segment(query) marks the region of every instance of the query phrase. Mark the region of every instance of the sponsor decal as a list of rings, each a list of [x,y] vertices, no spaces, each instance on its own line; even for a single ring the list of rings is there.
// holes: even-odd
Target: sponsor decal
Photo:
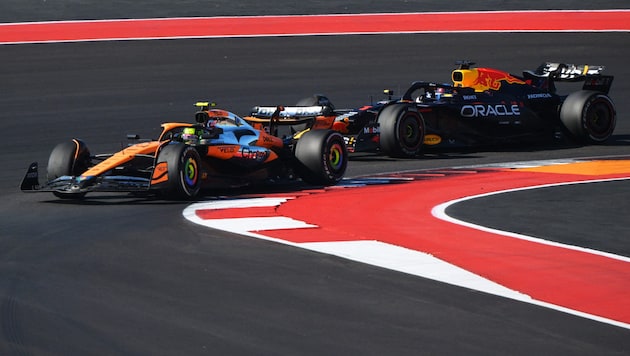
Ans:
[[[549,93],[538,93],[536,94],[528,94],[528,99],[543,99],[550,98],[553,96]]]
[[[460,114],[463,117],[478,117],[501,116],[520,116],[520,110],[519,106],[515,104],[511,105],[500,104],[494,105],[476,104],[478,105],[465,105],[461,107]]]
[[[218,118],[227,118],[230,116],[228,112],[224,110],[216,109],[212,109],[214,110],[208,110],[207,113],[209,117]]]
[[[525,82],[519,79],[514,77],[507,73],[501,71],[485,68],[479,68],[475,71],[478,76],[472,81],[471,87],[473,87],[478,91],[495,90],[499,90],[501,87],[503,82],[510,84],[525,84]]]
[[[375,126],[369,127],[371,126],[367,126],[363,128],[363,133],[368,134],[377,134],[381,131],[379,131],[379,127],[373,127]]]
[[[436,145],[442,142],[442,138],[438,135],[432,134],[426,134],[424,138],[424,144],[429,145]]]
[[[268,150],[261,148],[249,147],[245,146],[243,147],[242,147],[239,153],[239,156],[244,159],[256,161],[261,162],[265,160],[268,156],[269,154]]]
[[[608,76],[602,76],[600,77],[589,77],[585,79],[584,86],[589,87],[596,87],[607,86],[611,85],[612,79],[612,77]]]
[[[222,153],[235,153],[237,149],[237,146],[218,146],[217,149]]]
[[[475,95],[463,95],[463,99],[466,100],[477,100],[477,96]]]

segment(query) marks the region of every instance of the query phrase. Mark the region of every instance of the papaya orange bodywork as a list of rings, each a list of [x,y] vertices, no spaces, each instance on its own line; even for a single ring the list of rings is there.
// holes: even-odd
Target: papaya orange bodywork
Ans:
[[[266,133],[267,132],[261,131],[258,139],[255,143],[254,145],[269,148],[282,148],[284,144],[282,140],[283,139],[281,139],[277,137]]]
[[[114,154],[110,157],[102,162],[92,167],[80,175],[84,176],[97,176],[102,174],[135,158],[137,154],[154,155],[161,143],[157,141],[150,141],[152,142],[139,143],[128,147]]]
[[[220,145],[218,146],[209,146],[207,152],[207,156],[217,158],[223,160],[227,160],[231,158],[238,152],[241,146],[239,145]]]
[[[315,121],[312,127],[312,129],[330,129],[333,125],[334,119],[335,121],[336,116],[318,116]]]
[[[159,183],[166,182],[168,179],[168,166],[167,162],[161,162],[156,165],[156,166],[153,172],[151,180],[151,185],[154,185]]]
[[[193,125],[194,124],[186,123],[164,123],[160,126],[164,129],[159,139],[159,141],[163,141],[164,139],[164,134],[168,132],[173,129],[180,127],[192,127]]]

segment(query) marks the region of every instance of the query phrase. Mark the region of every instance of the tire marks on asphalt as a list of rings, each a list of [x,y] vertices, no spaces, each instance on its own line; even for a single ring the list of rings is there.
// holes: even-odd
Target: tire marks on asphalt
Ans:
[[[0,343],[0,350],[3,355],[30,356],[30,353],[25,350],[24,335],[19,323],[18,310],[19,309],[17,300],[9,294],[4,296],[0,304],[0,327],[2,331],[2,337],[4,341]],[[10,288],[9,293],[11,293],[12,288]]]

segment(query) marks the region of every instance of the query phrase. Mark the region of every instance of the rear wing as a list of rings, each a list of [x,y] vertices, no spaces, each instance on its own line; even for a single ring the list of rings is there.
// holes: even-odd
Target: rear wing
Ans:
[[[298,118],[322,116],[327,116],[332,114],[332,110],[326,106],[284,106],[282,111],[280,111],[280,117],[291,117]],[[251,116],[262,118],[269,118],[273,115],[277,108],[273,106],[257,106],[251,109]]]
[[[278,124],[291,124],[309,122],[320,116],[333,116],[334,114],[333,110],[327,106],[285,106],[278,113]],[[257,106],[252,108],[249,116],[245,118],[247,121],[264,123],[269,122],[277,111],[279,107],[271,106]]]
[[[560,80],[579,80],[587,76],[600,75],[606,67],[597,65],[580,65],[560,63],[555,63],[547,62],[538,67],[534,73],[545,76],[551,75]]]
[[[600,91],[605,93],[609,92],[614,77],[600,74],[604,71],[605,66],[597,65],[581,65],[547,62],[542,64],[534,71],[530,73],[540,77],[547,77],[556,82],[573,82],[584,81],[583,90],[589,90]]]
[[[281,106],[257,106],[252,109],[250,115],[243,118],[251,124],[254,128],[265,130],[271,134],[280,137],[279,133],[288,133],[286,132],[279,132],[279,127],[286,127],[290,129],[291,136],[299,132],[310,129],[330,129],[336,117],[336,113],[331,106],[321,105],[315,105],[311,106],[291,106],[287,107]],[[280,131],[286,131],[285,128]]]

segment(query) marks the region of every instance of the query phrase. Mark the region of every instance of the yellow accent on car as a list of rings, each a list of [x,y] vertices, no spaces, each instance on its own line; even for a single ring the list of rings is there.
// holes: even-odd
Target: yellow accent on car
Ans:
[[[424,144],[429,145],[436,145],[440,143],[441,143],[442,139],[440,136],[433,134],[429,134],[424,136]]]
[[[210,107],[215,107],[217,104],[214,102],[199,102],[195,103],[195,106],[201,108],[201,110],[205,110]]]
[[[302,135],[307,132],[310,131],[310,127],[309,129],[306,129],[302,131],[296,133],[293,137],[296,139],[302,138],[301,137]]]

